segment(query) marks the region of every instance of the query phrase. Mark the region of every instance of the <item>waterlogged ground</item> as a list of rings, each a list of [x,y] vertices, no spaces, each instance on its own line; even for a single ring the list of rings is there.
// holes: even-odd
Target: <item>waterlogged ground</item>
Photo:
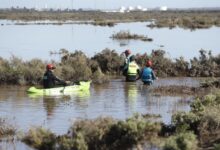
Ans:
[[[86,119],[85,118],[91,119],[101,116],[111,116],[118,119],[124,119],[137,112],[143,114],[149,113],[150,114],[157,114],[161,115],[161,120],[166,123],[170,123],[172,114],[178,111],[189,111],[189,103],[192,99],[192,96],[186,96],[182,95],[176,96],[169,96],[152,93],[150,89],[145,86],[143,86],[141,82],[133,83],[127,83],[122,79],[114,79],[109,83],[98,85],[92,85],[90,91],[75,93],[72,95],[67,95],[55,97],[50,96],[50,97],[28,95],[25,91],[28,87],[8,86],[2,86],[0,92],[0,116],[7,119],[8,122],[13,125],[19,130],[26,132],[31,126],[43,126],[44,128],[48,128],[57,134],[65,134],[73,121],[80,118]],[[196,79],[190,78],[168,78],[164,79],[160,79],[155,82],[154,87],[160,86],[171,85],[198,86],[200,82]],[[19,150],[25,150],[28,148],[19,142],[12,143],[15,148]],[[0,148],[9,146],[5,143],[1,143]]]

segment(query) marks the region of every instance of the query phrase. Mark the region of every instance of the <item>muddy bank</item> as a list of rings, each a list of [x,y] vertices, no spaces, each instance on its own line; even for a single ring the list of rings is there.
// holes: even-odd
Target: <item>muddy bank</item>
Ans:
[[[91,24],[105,26],[112,26],[116,23],[126,22],[149,21],[155,20],[148,27],[168,27],[172,28],[177,26],[185,28],[195,29],[200,28],[208,28],[212,26],[220,26],[220,11],[217,10],[213,11],[208,10],[200,11],[170,11],[162,12],[158,11],[136,12],[131,12],[125,13],[113,12],[115,13],[110,12],[106,13],[107,12],[93,11],[74,11],[70,12],[66,11],[43,11],[39,12],[39,11],[24,9],[26,10],[19,10],[13,9],[15,10],[0,10],[0,19],[15,20],[31,21],[38,20],[58,20],[64,22],[68,20],[79,21],[85,21],[87,24],[89,20]]]

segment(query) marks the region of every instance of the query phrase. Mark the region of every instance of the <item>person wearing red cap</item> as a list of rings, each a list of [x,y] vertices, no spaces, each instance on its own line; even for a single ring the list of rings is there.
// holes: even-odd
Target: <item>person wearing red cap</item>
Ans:
[[[46,67],[46,72],[44,73],[43,80],[43,84],[44,88],[51,88],[55,87],[57,81],[60,85],[66,85],[66,82],[56,77],[53,73],[53,71],[56,67],[52,64],[48,64]]]
[[[128,49],[124,51],[125,57],[126,57],[124,63],[123,67],[122,68],[123,75],[126,76],[127,74],[128,67],[130,60],[131,54],[131,50]]]
[[[142,82],[147,85],[152,85],[150,84],[154,83],[152,82],[158,78],[156,77],[154,72],[152,68],[151,69],[152,65],[152,61],[149,60],[147,61],[145,66],[140,74],[139,78],[137,80],[141,78]]]

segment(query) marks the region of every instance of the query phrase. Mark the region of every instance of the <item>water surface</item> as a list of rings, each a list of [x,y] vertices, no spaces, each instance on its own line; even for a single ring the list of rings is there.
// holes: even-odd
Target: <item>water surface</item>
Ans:
[[[157,80],[154,85],[150,88],[143,86],[141,82],[131,83],[124,82],[124,79],[120,78],[121,79],[113,79],[108,83],[100,85],[96,85],[92,84],[89,91],[77,92],[70,95],[52,96],[42,96],[28,95],[26,91],[28,87],[12,86],[0,86],[0,116],[7,119],[5,120],[16,127],[17,131],[27,132],[31,127],[40,126],[48,129],[57,134],[65,134],[76,119],[93,119],[101,116],[104,117],[106,116],[124,120],[136,113],[145,114],[154,114],[162,116],[160,120],[167,124],[171,122],[171,115],[178,111],[190,111],[189,103],[193,98],[190,96],[164,96],[153,93],[150,89],[154,87],[168,85],[173,85],[198,86],[199,84],[198,80],[193,78],[166,78]],[[11,149],[11,148],[19,150],[32,150],[28,147],[19,141],[3,142],[0,142],[0,149]]]
[[[26,131],[28,129],[32,126],[42,126],[49,129],[58,134],[66,133],[72,122],[77,119],[82,118],[93,119],[102,116],[111,116],[117,119],[125,119],[137,112],[143,114],[148,113],[161,115],[163,122],[170,123],[172,113],[180,110],[187,111],[189,110],[188,100],[192,97],[176,96],[159,96],[151,92],[151,90],[143,86],[141,82],[133,83],[127,83],[120,79],[114,79],[109,83],[101,85],[92,85],[90,91],[75,93],[71,95],[51,96],[39,96],[29,95],[25,92],[28,87],[23,87],[5,86],[1,87],[0,94],[0,116],[6,118],[19,129]],[[173,85],[185,85],[187,84],[192,83],[187,77],[185,80],[177,78],[170,84]],[[166,79],[160,79],[155,86],[161,86],[165,83],[170,81]],[[194,80],[194,86],[198,83]]]
[[[52,59],[59,60],[61,56],[57,55],[50,55],[50,51],[58,51],[63,48],[73,52],[76,50],[82,50],[89,58],[100,52],[106,48],[114,49],[116,52],[120,53],[129,48],[134,54],[139,53],[150,53],[154,49],[164,49],[167,53],[167,57],[174,59],[182,56],[188,60],[199,56],[199,49],[212,50],[214,55],[219,54],[220,45],[219,47],[218,35],[220,34],[220,28],[216,27],[213,27],[209,29],[203,29],[192,31],[188,29],[175,28],[171,30],[167,28],[155,29],[146,28],[147,22],[121,23],[113,27],[103,27],[90,25],[80,24],[49,25],[15,25],[12,21],[1,20],[0,24],[4,24],[0,28],[0,56],[8,59],[13,55],[21,58],[27,60],[34,58],[39,58],[47,61]],[[151,38],[153,38],[153,42],[147,42],[136,40],[129,40],[119,41],[110,39],[111,35],[120,31],[129,31],[134,34],[142,34]]]

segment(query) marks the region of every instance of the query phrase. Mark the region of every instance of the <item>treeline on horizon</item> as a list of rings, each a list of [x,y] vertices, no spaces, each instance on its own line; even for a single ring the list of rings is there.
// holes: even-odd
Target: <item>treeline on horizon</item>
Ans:
[[[119,54],[115,50],[105,49],[90,58],[85,55],[82,51],[78,51],[70,52],[64,49],[61,49],[60,52],[62,56],[60,62],[52,61],[44,61],[36,58],[31,60],[25,61],[20,58],[13,56],[9,59],[5,59],[0,56],[0,84],[7,84],[30,85],[36,85],[41,84],[43,75],[45,71],[45,67],[47,63],[52,63],[56,66],[55,73],[57,76],[65,80],[72,81],[91,80],[95,83],[101,83],[109,81],[109,76],[113,75],[122,76],[121,68],[124,60],[124,56]],[[166,52],[163,50],[154,50],[149,54],[146,53],[142,54],[135,54],[138,65],[142,68],[144,67],[147,60],[152,60],[154,69],[158,77],[220,77],[220,53],[216,56],[212,55],[211,51],[206,51],[201,49],[200,54],[198,58],[195,57],[189,61],[187,61],[182,57],[178,58],[174,60],[165,56]]]

